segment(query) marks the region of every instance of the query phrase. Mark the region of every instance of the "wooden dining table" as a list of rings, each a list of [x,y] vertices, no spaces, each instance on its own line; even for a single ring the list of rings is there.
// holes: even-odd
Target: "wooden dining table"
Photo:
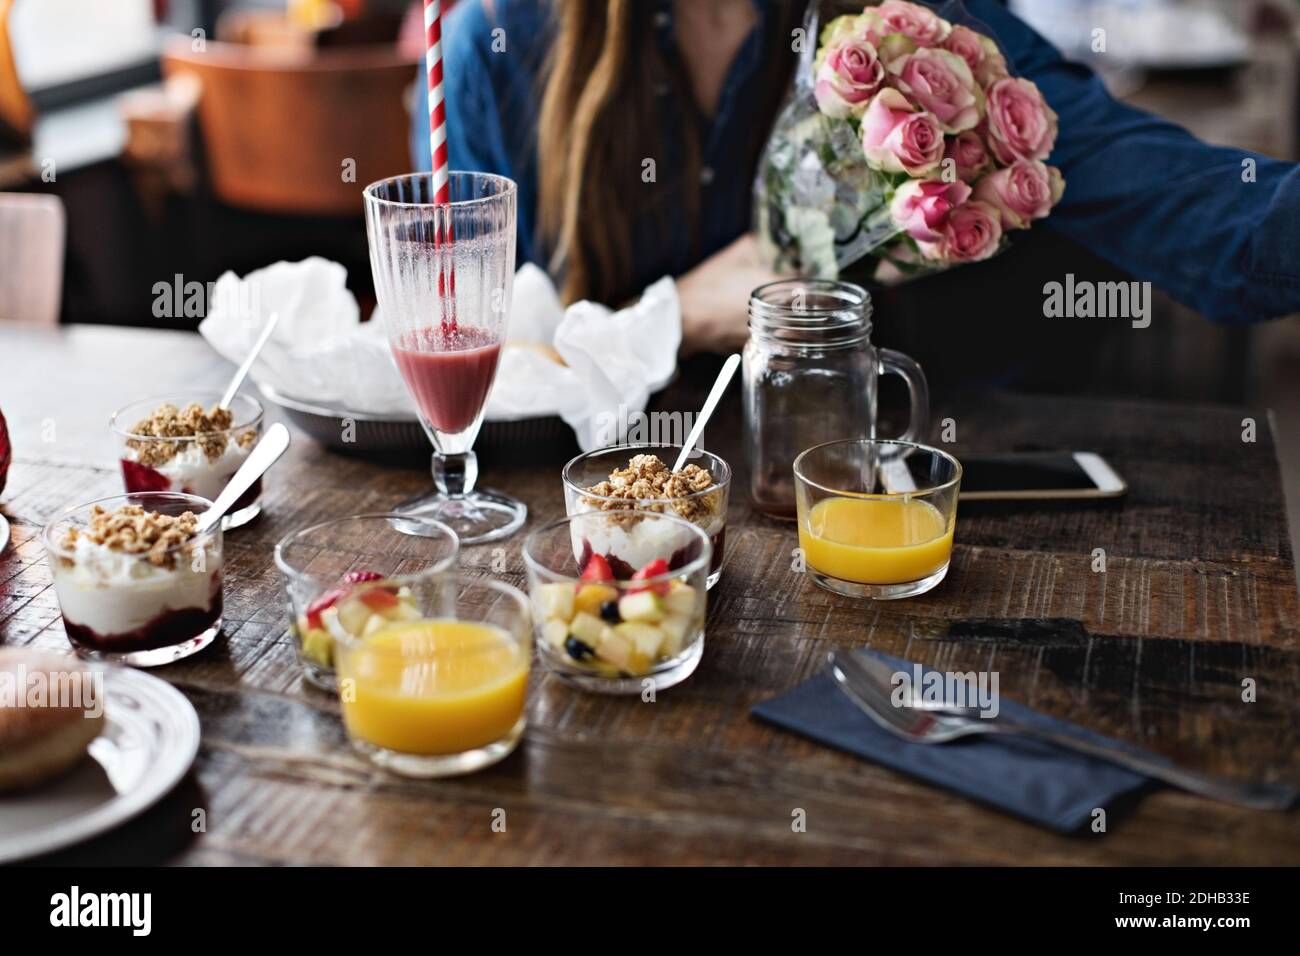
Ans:
[[[271,551],[285,532],[333,516],[385,508],[430,486],[428,459],[340,455],[296,431],[291,449],[267,478],[260,518],[226,536],[225,632],[213,646],[190,659],[152,671],[184,692],[201,718],[202,746],[192,773],[159,804],[114,832],[46,858],[45,862],[204,864],[1300,864],[1297,812],[1251,811],[1157,786],[1108,810],[1105,831],[1064,835],[761,722],[750,710],[821,672],[830,649],[868,647],[950,671],[997,671],[1003,697],[1131,742],[1193,768],[1229,776],[1300,784],[1300,608],[1269,414],[1263,409],[984,392],[940,399],[931,437],[953,453],[1068,449],[1099,451],[1128,480],[1128,495],[1108,504],[961,504],[950,573],[936,590],[912,600],[870,603],[830,594],[797,569],[795,526],[757,514],[748,500],[738,389],[733,388],[704,440],[734,466],[725,569],[709,600],[705,652],[694,676],[650,701],[588,694],[563,684],[536,664],[530,679],[527,735],[515,753],[491,769],[456,779],[417,781],[387,775],[348,748],[335,699],[305,683],[287,627],[286,599]],[[180,389],[221,388],[232,369],[195,334],[106,327],[37,328],[0,323],[0,409],[7,419],[16,456],[0,501],[14,537],[0,561],[0,643],[69,650],[39,532],[57,508],[121,490],[108,414],[127,401]],[[560,469],[571,449],[561,444],[484,453],[480,483],[517,495],[531,509],[526,530],[563,513]],[[523,587],[522,533],[500,544],[463,548],[462,565]],[[710,382],[686,373],[652,401],[660,411],[697,409]]]

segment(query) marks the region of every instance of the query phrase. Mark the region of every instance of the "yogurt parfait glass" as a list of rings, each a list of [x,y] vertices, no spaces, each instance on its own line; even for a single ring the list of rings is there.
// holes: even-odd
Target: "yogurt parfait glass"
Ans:
[[[720,457],[702,449],[692,450],[679,480],[668,480],[681,449],[679,444],[624,444],[599,449],[574,457],[562,470],[567,515],[629,509],[672,515],[684,519],[701,528],[710,543],[711,559],[707,575],[707,588],[711,588],[719,581],[723,565],[731,473],[730,466]],[[666,556],[673,571],[695,558],[696,551],[662,554],[663,545],[656,534],[676,534],[669,526],[652,522],[623,525],[594,523],[589,528],[597,537],[585,539],[582,546],[605,558],[618,578],[627,578],[655,557]],[[685,547],[694,547],[694,538],[678,535]],[[652,455],[659,465],[645,465]]]
[[[326,691],[336,690],[334,642],[342,636],[364,636],[390,624],[418,618],[416,589],[433,576],[449,571],[458,563],[459,539],[451,528],[433,519],[394,513],[372,513],[341,517],[288,533],[277,545],[273,557],[283,576],[289,604],[291,634],[308,682]],[[406,533],[414,524],[416,533]]]
[[[214,640],[222,625],[223,595],[222,531],[220,525],[200,534],[191,533],[194,519],[212,506],[209,501],[195,496],[168,492],[145,492],[108,497],[71,506],[60,512],[44,529],[43,539],[68,639],[82,658],[142,667],[165,665],[197,653]]]
[[[118,457],[127,493],[155,491],[181,492],[215,500],[261,438],[264,413],[260,403],[247,395],[236,395],[227,411],[217,409],[221,393],[197,391],[162,395],[130,403],[113,413],[110,424],[118,443]],[[226,531],[246,524],[259,514],[262,483],[260,477],[223,517],[222,526]]]
[[[703,652],[708,573],[713,555],[709,537],[698,525],[670,514],[630,509],[585,512],[554,521],[532,532],[523,546],[539,654],[548,669],[566,682],[590,691],[612,694],[641,694],[648,686],[662,690],[684,681],[696,668]],[[639,540],[661,542],[658,553],[646,552],[646,563],[628,578],[616,577],[607,560],[584,543],[646,527]],[[672,565],[670,559],[681,552],[691,556]]]

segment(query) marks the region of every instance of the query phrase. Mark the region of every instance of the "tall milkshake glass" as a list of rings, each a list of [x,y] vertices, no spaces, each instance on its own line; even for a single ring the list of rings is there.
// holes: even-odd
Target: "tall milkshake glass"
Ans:
[[[432,173],[407,174],[373,183],[364,190],[370,256],[378,304],[396,364],[416,404],[420,420],[433,445],[434,492],[400,503],[395,510],[441,521],[455,530],[466,545],[505,538],[522,526],[527,513],[524,503],[499,492],[475,488],[478,469],[472,446],[481,426],[486,401],[494,380],[509,318],[515,261],[516,184],[506,177],[472,172],[449,173],[449,202],[435,203]],[[418,534],[422,525],[414,522],[409,531]]]

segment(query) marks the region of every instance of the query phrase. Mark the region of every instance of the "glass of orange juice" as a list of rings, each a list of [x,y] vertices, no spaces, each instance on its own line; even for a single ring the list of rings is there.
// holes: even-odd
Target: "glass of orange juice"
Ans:
[[[942,451],[906,441],[857,439],[829,442],[805,450],[794,462],[799,542],[810,573],[819,585],[840,594],[877,599],[895,599],[915,596],[931,590],[944,579],[949,565],[962,469],[956,458]]]
[[[356,634],[340,628],[333,638],[339,697],[346,730],[354,746],[378,765],[408,777],[442,777],[472,772],[496,763],[513,751],[526,729],[525,700],[532,649],[532,626],[528,599],[520,590],[505,584],[452,571],[433,571],[408,583],[412,613],[397,621],[385,620]],[[366,602],[366,591],[362,586],[345,599]],[[348,609],[341,606],[337,621],[348,620]]]

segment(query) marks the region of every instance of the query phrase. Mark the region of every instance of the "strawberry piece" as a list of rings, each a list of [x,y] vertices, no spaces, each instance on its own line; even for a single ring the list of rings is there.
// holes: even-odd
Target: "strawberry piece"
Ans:
[[[343,579],[347,583],[361,583],[383,579],[384,575],[371,571],[363,570],[361,571],[353,571],[346,574]]]
[[[640,581],[652,579],[666,574],[670,571],[668,562],[660,557],[648,563],[632,576],[632,581]],[[669,581],[664,581],[649,587],[630,588],[628,593],[637,593],[641,591],[652,590],[660,596],[667,595],[669,588]]]
[[[593,553],[588,560],[581,574],[580,579],[587,582],[609,582],[614,580],[614,576],[608,561],[601,555]]]
[[[338,588],[324,592],[316,597],[308,606],[306,610],[307,623],[310,628],[322,628],[321,612],[333,606],[351,591],[347,588]]]
[[[395,593],[385,588],[374,588],[360,594],[358,599],[373,611],[381,612],[398,604],[399,600]]]
[[[167,477],[152,467],[125,459],[119,459],[123,475],[125,488],[129,492],[141,492],[166,491],[171,488],[171,482]]]

